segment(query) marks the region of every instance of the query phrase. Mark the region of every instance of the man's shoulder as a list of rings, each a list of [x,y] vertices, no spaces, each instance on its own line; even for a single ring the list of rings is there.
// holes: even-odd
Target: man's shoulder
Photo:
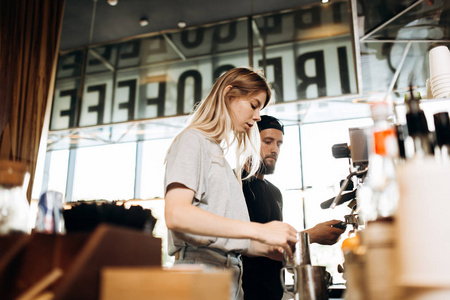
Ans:
[[[265,180],[266,184],[272,189],[277,191],[281,193],[280,189],[276,186],[266,179]]]

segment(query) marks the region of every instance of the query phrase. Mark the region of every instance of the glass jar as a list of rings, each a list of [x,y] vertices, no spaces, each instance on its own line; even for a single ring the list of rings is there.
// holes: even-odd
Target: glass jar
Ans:
[[[29,222],[29,204],[26,195],[26,193],[30,176],[27,170],[26,163],[6,160],[0,160],[0,234],[21,233],[30,233]]]

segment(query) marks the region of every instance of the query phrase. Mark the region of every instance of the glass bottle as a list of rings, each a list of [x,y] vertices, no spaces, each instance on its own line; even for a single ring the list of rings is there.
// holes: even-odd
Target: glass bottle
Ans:
[[[390,114],[388,103],[380,102],[371,106],[371,115],[374,122],[371,138],[372,145],[369,157],[369,166],[368,175],[364,183],[365,191],[361,196],[365,196],[365,199],[357,198],[364,205],[360,208],[365,222],[365,229],[361,233],[362,244],[366,250],[365,257],[365,267],[366,295],[368,299],[376,299],[393,300],[398,299],[399,292],[395,284],[395,273],[393,267],[395,260],[395,235],[394,231],[395,215],[398,206],[399,194],[396,177],[395,163],[398,156],[397,136],[394,125],[387,120]]]
[[[405,161],[407,157],[406,146],[407,136],[408,138],[407,126],[404,124],[396,124],[395,126],[395,130],[397,135],[398,149],[399,153],[399,157],[398,157],[401,162]]]
[[[436,142],[439,153],[439,159],[441,163],[446,164],[450,164],[450,126],[449,113],[445,112],[441,112],[433,115],[435,127]]]
[[[23,233],[30,233],[29,218],[29,205],[26,194],[29,178],[29,174],[26,169],[26,164],[21,162],[5,160],[1,160],[0,163],[0,234]]]
[[[420,107],[420,94],[416,92],[410,92],[405,95],[405,101],[407,109],[406,117],[408,132],[409,136],[413,139],[414,151],[413,157],[421,159],[425,157],[434,155],[434,151],[430,137],[430,132],[428,128],[427,121],[424,112]]]
[[[388,104],[384,102],[380,102],[371,106],[371,113],[374,124],[370,137],[371,151],[369,155],[369,166],[368,175],[363,185],[364,186],[358,198],[360,209],[360,213],[363,219],[366,223],[372,221],[383,219],[392,219],[395,213],[398,202],[398,190],[395,178],[395,161],[398,155],[397,136],[395,128],[392,124],[388,122],[389,110]]]

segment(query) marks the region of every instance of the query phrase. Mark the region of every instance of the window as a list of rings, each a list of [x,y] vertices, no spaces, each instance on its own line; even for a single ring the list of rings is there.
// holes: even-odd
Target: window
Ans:
[[[299,133],[298,126],[286,126],[282,145],[274,174],[265,176],[265,178],[276,186],[282,191],[283,197],[283,217],[284,221],[295,227],[299,231],[304,229],[303,222],[303,208],[301,195],[302,193],[302,181],[300,156]]]
[[[124,143],[111,145],[81,148],[76,151],[76,158],[74,171],[73,192],[73,196],[69,201],[98,199],[113,200],[134,199],[134,194],[136,143]]]
[[[52,151],[47,154],[51,156],[50,165],[47,172],[48,176],[48,186],[45,190],[52,190],[60,192],[65,194],[67,181],[68,170],[69,150],[59,150],[57,151]]]
[[[140,184],[140,188],[137,197],[141,199],[164,198],[164,177],[165,167],[164,163],[167,151],[173,139],[163,139],[159,140],[143,141],[142,159],[137,163],[141,165],[142,170]]]

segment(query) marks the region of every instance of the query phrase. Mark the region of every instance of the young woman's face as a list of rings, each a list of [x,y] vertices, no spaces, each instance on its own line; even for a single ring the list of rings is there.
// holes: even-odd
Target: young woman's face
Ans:
[[[264,104],[266,100],[266,92],[262,90],[262,92],[249,96],[237,98],[232,100],[230,104],[230,108],[231,112],[234,117],[234,124],[237,131],[241,133],[250,130],[250,128],[256,125],[256,122],[260,120],[260,111]]]

